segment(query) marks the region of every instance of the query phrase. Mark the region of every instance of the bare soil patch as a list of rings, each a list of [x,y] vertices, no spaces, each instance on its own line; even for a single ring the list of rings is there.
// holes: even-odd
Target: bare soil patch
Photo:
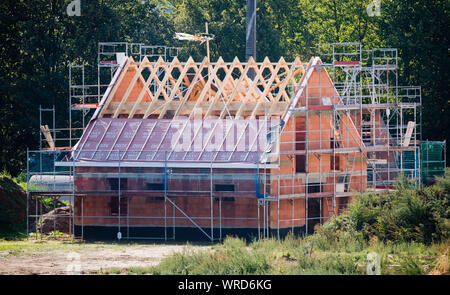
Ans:
[[[86,243],[73,247],[60,247],[63,249],[45,249],[45,247],[38,249],[31,247],[10,251],[0,251],[0,274],[84,274],[95,273],[101,269],[138,267],[147,267],[157,265],[163,257],[177,252],[181,252],[185,249],[206,249],[210,247],[206,246],[154,244],[152,245],[104,244],[90,244]]]

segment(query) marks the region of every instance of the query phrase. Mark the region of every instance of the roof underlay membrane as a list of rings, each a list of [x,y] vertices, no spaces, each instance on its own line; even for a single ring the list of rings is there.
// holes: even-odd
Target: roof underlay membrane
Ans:
[[[270,151],[273,144],[269,139],[277,136],[270,136],[270,132],[278,132],[279,120],[250,120],[246,119],[238,120],[206,119],[200,120],[178,119],[151,119],[99,118],[90,122],[81,139],[73,151],[71,160],[78,162],[159,162],[232,163],[259,163],[261,155]]]

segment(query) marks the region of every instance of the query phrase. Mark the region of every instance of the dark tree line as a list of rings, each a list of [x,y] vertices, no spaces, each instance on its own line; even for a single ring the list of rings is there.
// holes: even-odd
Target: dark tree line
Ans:
[[[26,148],[37,149],[39,142],[39,105],[46,107],[56,106],[58,127],[67,127],[68,67],[70,62],[84,63],[92,65],[96,63],[98,42],[122,41],[183,47],[181,59],[190,55],[199,61],[205,54],[205,47],[192,42],[180,42],[173,39],[174,32],[204,32],[204,23],[209,22],[209,31],[217,36],[211,44],[211,56],[213,60],[221,56],[226,60],[232,60],[235,56],[244,61],[245,45],[245,0],[81,0],[81,16],[68,16],[65,10],[70,0],[3,0],[0,4],[0,169],[16,175],[26,168]],[[381,0],[381,16],[368,16],[366,9],[371,0],[259,0],[257,16],[257,56],[260,61],[267,55],[271,60],[277,60],[282,56],[289,60],[298,55],[306,62],[315,52],[315,44],[328,42],[360,42],[367,47],[399,47],[400,85],[421,85],[423,98],[423,137],[432,140],[442,140],[450,138],[449,59],[448,29],[450,25],[449,16],[450,1],[443,0],[414,1]]]

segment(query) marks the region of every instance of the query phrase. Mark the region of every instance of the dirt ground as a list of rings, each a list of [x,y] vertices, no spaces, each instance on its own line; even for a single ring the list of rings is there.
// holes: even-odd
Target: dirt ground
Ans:
[[[183,249],[206,249],[210,247],[205,246],[158,244],[104,244],[88,243],[69,245],[48,244],[44,244],[37,247],[30,246],[13,248],[13,250],[0,251],[0,274],[84,274],[95,273],[102,269],[136,267],[134,266],[145,267],[157,265],[162,258],[173,253],[183,251]]]

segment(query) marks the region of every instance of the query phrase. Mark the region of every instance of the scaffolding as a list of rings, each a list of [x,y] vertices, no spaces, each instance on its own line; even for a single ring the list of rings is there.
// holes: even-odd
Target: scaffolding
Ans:
[[[248,225],[258,237],[280,236],[288,231],[310,234],[315,226],[342,212],[354,196],[367,191],[378,193],[392,190],[395,179],[402,173],[419,184],[424,175],[423,166],[432,167],[433,160],[442,164],[442,158],[435,159],[421,140],[421,87],[398,86],[398,54],[396,49],[385,48],[366,50],[358,43],[318,44],[318,55],[305,64],[299,60],[271,62],[267,57],[262,63],[254,61],[240,62],[237,58],[232,62],[203,60],[179,62],[176,48],[119,42],[99,44],[98,65],[98,84],[85,85],[84,66],[71,66],[70,73],[75,69],[80,69],[81,85],[70,82],[70,111],[82,110],[81,135],[70,139],[70,147],[78,141],[78,149],[93,157],[81,161],[70,151],[28,151],[28,180],[33,179],[33,186],[27,189],[30,200],[34,201],[43,196],[68,196],[74,208],[71,225],[73,236],[82,238],[91,224],[102,224],[118,233],[118,239],[175,239],[178,227],[193,227],[210,241],[221,240],[230,228],[238,229]],[[145,161],[129,163],[128,155],[142,153],[153,130],[147,131],[148,138],[137,146],[134,140],[144,120],[169,120],[169,125],[180,116],[203,120],[215,116],[220,119],[250,119],[278,117],[282,120],[275,133],[267,134],[271,149],[259,158],[236,169],[214,158],[201,162],[206,153],[204,149],[193,157],[174,158],[171,151],[164,151],[164,158],[151,168]],[[108,136],[114,120],[135,120],[136,128],[124,132],[125,124],[117,125],[114,143],[105,151],[103,138]],[[103,132],[93,151],[85,148],[86,140],[95,129],[95,120],[105,120]],[[111,198],[103,214],[91,214],[92,202],[89,195]],[[183,203],[199,198],[195,206],[204,207],[208,214],[199,215]],[[100,70],[109,70],[111,83],[102,85]],[[115,163],[93,163],[94,155],[102,155]],[[96,190],[83,189],[82,181],[99,184]],[[36,175],[57,175],[53,182],[48,178],[38,182]],[[141,213],[140,207],[155,207],[154,214]],[[27,214],[37,222],[41,215],[37,208],[35,214]],[[138,229],[144,225],[153,225],[156,231]],[[119,140],[122,133],[127,133],[128,142]],[[234,203],[233,217],[226,208]],[[248,71],[256,73],[253,79],[248,78]],[[176,181],[190,184],[180,188]],[[87,89],[97,89],[97,94],[90,94]],[[239,205],[252,210],[238,209]],[[131,94],[138,85],[140,90]]]
[[[72,147],[81,137],[89,121],[114,77],[115,72],[119,67],[121,60],[130,57],[140,62],[145,58],[153,61],[161,57],[165,61],[171,60],[178,54],[179,48],[156,45],[148,46],[142,43],[112,42],[101,42],[98,44],[97,61],[97,69],[96,73],[92,73],[93,69],[84,64],[69,63],[69,131],[69,147]],[[85,82],[91,80],[91,84]],[[94,78],[96,74],[96,83]]]
[[[392,187],[393,181],[402,172],[411,178],[420,180],[419,168],[419,150],[421,139],[421,87],[398,86],[398,56],[397,49],[383,48],[364,50],[359,43],[319,44],[319,55],[329,62],[325,67],[331,67],[332,78],[345,105],[342,109],[354,114],[355,121],[359,121],[358,128],[367,151],[368,173],[368,180],[373,190],[379,187]]]
[[[62,195],[70,197],[70,201],[75,207],[73,215],[65,218],[71,218],[70,231],[75,238],[84,238],[86,230],[92,221],[102,219],[107,227],[120,234],[120,239],[158,239],[165,240],[176,239],[176,227],[189,225],[196,228],[210,240],[214,241],[223,239],[222,224],[246,221],[253,223],[256,229],[253,234],[260,237],[269,236],[267,210],[264,210],[264,202],[260,202],[262,196],[267,194],[266,189],[267,175],[263,174],[264,169],[246,169],[239,173],[232,169],[227,169],[225,165],[217,165],[213,163],[206,163],[203,168],[192,168],[176,167],[165,159],[158,168],[138,168],[126,167],[126,162],[122,163],[120,159],[127,152],[114,151],[112,156],[119,159],[118,165],[107,172],[93,172],[74,165],[59,166],[58,162],[71,157],[70,151],[59,152],[57,157],[56,152],[28,151],[29,160],[28,176],[34,180],[28,188],[29,204],[36,202],[36,212],[27,214],[29,220],[35,219],[35,223],[29,223],[29,232],[37,231],[31,228],[37,225],[42,214],[42,206],[38,206],[38,198],[51,197],[56,201]],[[252,200],[258,212],[250,216],[246,213],[239,215],[231,215],[223,211],[223,203],[238,202],[240,200]],[[86,196],[94,193],[98,199],[107,198],[117,205],[113,208],[106,207],[105,215],[94,215],[86,206]],[[207,216],[190,215],[189,208],[183,207],[183,200],[186,196],[209,206]],[[154,207],[153,215],[130,214],[130,209],[136,210],[145,203]],[[87,187],[72,185],[81,182],[97,181],[98,185],[94,192]],[[71,185],[65,185],[57,180],[64,175],[71,178]],[[150,222],[156,224],[155,229],[139,228]],[[189,181],[189,187],[177,185],[180,179]],[[246,186],[236,194],[230,186]],[[44,174],[53,176],[50,180],[40,177]],[[43,158],[47,165],[42,167],[41,162]],[[141,185],[130,186],[133,182]],[[136,205],[130,205],[132,199]],[[55,165],[48,165],[51,161]],[[40,179],[33,179],[37,175]]]

